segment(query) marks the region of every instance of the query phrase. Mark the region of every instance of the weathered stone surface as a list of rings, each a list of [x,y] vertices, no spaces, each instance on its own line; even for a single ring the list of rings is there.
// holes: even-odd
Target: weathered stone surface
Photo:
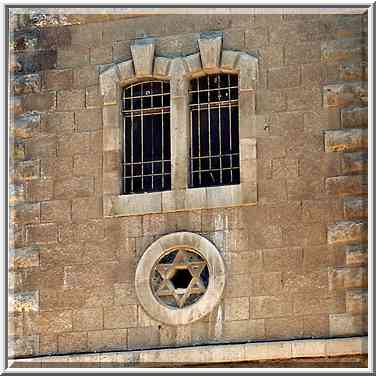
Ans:
[[[352,129],[326,130],[324,138],[325,142],[325,152],[355,151],[367,148],[368,144],[368,135],[367,130],[363,129],[357,129],[356,128]]]
[[[135,74],[134,70],[133,61],[131,60],[130,60],[120,63],[117,64],[117,68],[119,73],[119,78],[120,82],[126,82],[135,78]]]
[[[69,199],[75,197],[84,197],[88,196],[94,192],[94,179],[91,177],[74,177],[76,178],[56,180],[54,187],[54,194],[57,199]]]
[[[338,39],[334,39],[329,41],[324,41],[321,46],[321,60],[325,62],[340,62],[344,61],[353,60],[359,61],[363,59],[362,53],[363,45],[363,41],[358,38],[342,38]]]
[[[217,37],[213,36],[214,37],[202,38],[198,39],[198,44],[199,46],[202,65],[204,70],[208,70],[217,68],[219,66],[222,46],[222,37],[218,36]]]
[[[327,85],[323,87],[323,103],[325,108],[343,108],[351,106],[363,106],[367,104],[367,84],[363,82],[345,82],[347,83],[333,84]]]
[[[223,50],[222,52],[221,61],[221,68],[223,69],[234,70],[238,61],[240,54],[239,52],[227,50]]]
[[[102,111],[99,109],[91,109],[89,110],[76,111],[75,114],[75,119],[76,129],[80,132],[90,131],[97,130],[102,128]]]
[[[9,337],[8,355],[10,358],[24,356],[28,356],[37,354],[39,349],[39,335],[32,335],[30,336],[15,336]]]
[[[363,267],[345,267],[341,268],[337,268],[329,271],[329,290],[334,290],[332,291],[343,289],[358,288],[362,288],[367,287],[367,269]]]
[[[34,311],[34,312],[39,310],[39,295],[37,290],[32,292],[19,293],[15,293],[10,294],[8,303],[9,305],[9,312],[30,312]]]
[[[123,350],[127,349],[127,329],[118,329],[114,330],[106,330],[92,331],[88,332],[88,347],[90,351],[110,351]]]
[[[171,59],[170,59],[163,57],[155,57],[154,62],[154,66],[153,75],[156,76],[165,77],[169,76],[169,74]]]
[[[299,86],[300,80],[300,72],[295,65],[292,65],[287,67],[270,69],[268,71],[268,89],[281,89],[289,87],[294,87]]]
[[[105,307],[104,312],[104,329],[119,328],[126,328],[133,327],[137,326],[137,305],[124,305],[126,306],[109,307]]]
[[[72,88],[73,82],[73,71],[70,69],[65,69],[63,70],[52,70],[45,72],[44,79],[44,87],[49,90],[68,90]]]
[[[38,223],[40,220],[40,203],[29,204],[26,203],[13,206],[10,207],[10,218],[13,223],[25,224]]]
[[[184,60],[188,68],[189,73],[192,74],[196,73],[202,70],[200,55],[200,54],[196,53],[198,54],[193,54],[188,56],[184,58]]]
[[[345,261],[346,265],[352,266],[353,265],[367,265],[368,259],[368,250],[366,245],[347,245],[343,247],[343,251],[345,252]]]
[[[367,211],[368,203],[368,199],[365,197],[346,197],[344,200],[344,218],[347,219],[354,219],[367,218],[368,216],[368,209]]]
[[[350,175],[348,176],[339,176],[335,177],[327,178],[325,182],[327,192],[330,194],[342,196],[348,195],[352,195],[363,194],[367,193],[367,175]]]
[[[256,57],[244,53],[240,53],[239,58],[236,65],[236,68],[239,69],[239,85],[240,89],[245,90],[256,90],[256,84],[258,68],[258,61]]]
[[[358,288],[360,289],[351,289],[346,291],[346,312],[354,314],[367,314],[368,310],[368,293],[367,289],[363,288]]]
[[[28,94],[23,97],[22,103],[25,111],[40,111],[42,112],[47,111],[51,111],[55,110],[56,106],[56,93],[52,91],[50,92],[34,93]]]
[[[41,86],[41,79],[39,74],[31,74],[27,75],[17,76],[14,79],[10,81],[11,89],[11,93],[14,95],[19,95],[32,93],[36,93],[40,92]]]
[[[41,212],[41,222],[66,222],[70,221],[71,217],[71,204],[69,200],[50,200],[52,201],[42,202],[40,208]]]
[[[342,314],[334,314],[330,315],[330,336],[342,336],[344,335],[349,336],[362,335],[367,332],[367,325],[368,323],[367,316],[363,315],[354,315],[347,313]]]
[[[11,134],[18,139],[26,139],[32,137],[34,132],[37,132],[40,125],[40,114],[37,112],[29,112],[17,117],[11,124]]]
[[[14,270],[28,268],[35,267],[39,266],[39,246],[35,245],[31,245],[33,246],[22,248],[14,248],[10,249],[9,254],[9,260],[10,270]]]
[[[343,108],[341,111],[341,123],[343,128],[366,128],[368,125],[368,108],[366,107],[355,107],[353,108]]]
[[[118,100],[117,95],[117,84],[119,79],[119,75],[118,70],[116,65],[112,65],[111,67],[101,73],[99,77],[100,87],[104,105],[116,104]]]
[[[348,242],[367,242],[367,222],[359,220],[357,221],[341,221],[334,224],[328,226],[328,233],[327,235],[329,244]]]
[[[136,76],[139,77],[151,76],[153,73],[153,65],[155,46],[155,41],[150,38],[146,38],[137,40],[130,46],[131,50],[133,62],[135,70]]]
[[[59,111],[68,111],[80,109],[84,108],[85,104],[85,91],[83,90],[78,89],[76,90],[67,90],[59,91],[57,97],[57,107]]]
[[[343,155],[342,166],[342,170],[344,174],[349,175],[359,173],[366,173],[368,169],[368,153],[366,152],[354,152],[350,153],[344,153]]]

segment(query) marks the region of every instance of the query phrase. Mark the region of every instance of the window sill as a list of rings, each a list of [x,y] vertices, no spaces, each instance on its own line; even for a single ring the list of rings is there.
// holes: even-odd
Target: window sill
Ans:
[[[104,195],[104,216],[109,217],[139,215],[155,213],[162,213],[200,209],[210,209],[224,207],[238,206],[256,204],[257,200],[257,183],[248,182],[235,185],[231,185],[202,188],[191,188],[183,190],[177,190],[139,194],[127,195]]]

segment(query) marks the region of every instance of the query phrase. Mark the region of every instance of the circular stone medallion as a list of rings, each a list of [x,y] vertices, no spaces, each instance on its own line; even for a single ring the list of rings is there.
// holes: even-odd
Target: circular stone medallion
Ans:
[[[179,232],[163,236],[149,246],[139,261],[136,272],[136,293],[141,304],[147,313],[155,319],[169,325],[181,325],[196,321],[210,312],[219,302],[224,288],[225,276],[224,264],[221,255],[214,245],[207,239],[194,233],[184,232]]]

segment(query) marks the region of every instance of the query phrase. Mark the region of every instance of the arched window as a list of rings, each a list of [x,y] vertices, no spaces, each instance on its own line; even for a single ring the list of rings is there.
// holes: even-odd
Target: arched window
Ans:
[[[234,74],[225,74],[211,74],[191,80],[189,93],[190,99],[190,187],[205,187],[240,183],[239,142],[238,88],[238,76]]]
[[[133,84],[123,89],[122,102],[123,126],[123,179],[122,190],[123,194],[154,192],[167,190],[171,189],[170,130],[170,85],[168,81],[145,81]]]

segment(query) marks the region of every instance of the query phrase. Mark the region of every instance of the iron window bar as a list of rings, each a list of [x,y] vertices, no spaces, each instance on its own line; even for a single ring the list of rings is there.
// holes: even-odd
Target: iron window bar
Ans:
[[[122,180],[122,194],[153,192],[167,190],[171,188],[170,130],[170,86],[168,81],[151,80],[136,83],[124,88],[122,94],[123,135]]]
[[[201,187],[232,184],[240,184],[239,139],[238,92],[238,76],[234,74],[213,74],[191,80],[189,89],[190,105],[190,187]]]

